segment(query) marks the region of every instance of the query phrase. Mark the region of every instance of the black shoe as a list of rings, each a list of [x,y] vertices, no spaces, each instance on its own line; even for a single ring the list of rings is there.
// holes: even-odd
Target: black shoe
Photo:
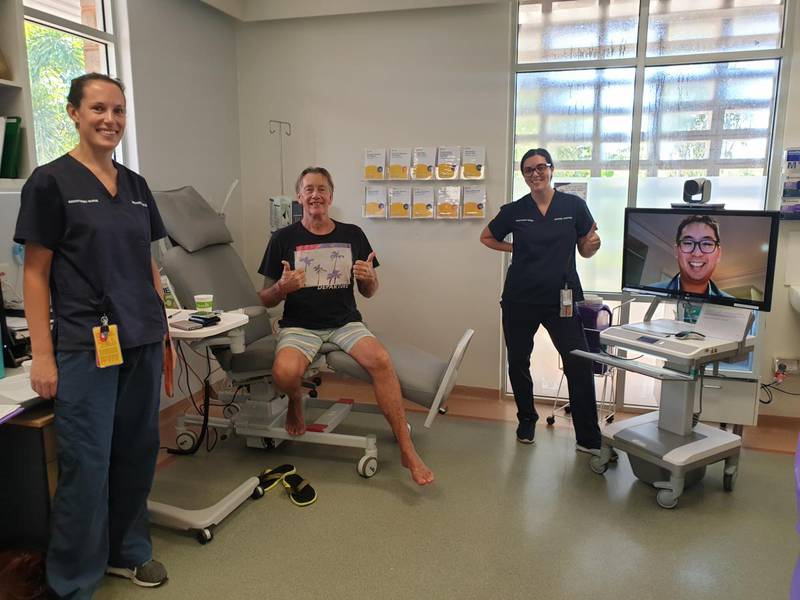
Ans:
[[[526,444],[534,444],[535,429],[535,425],[538,418],[536,419],[524,419],[520,421],[516,431],[517,441]]]

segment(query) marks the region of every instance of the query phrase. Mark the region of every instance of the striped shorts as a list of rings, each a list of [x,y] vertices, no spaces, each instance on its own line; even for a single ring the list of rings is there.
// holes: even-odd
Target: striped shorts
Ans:
[[[310,363],[314,360],[323,343],[328,342],[336,345],[348,354],[359,340],[366,337],[375,337],[361,321],[351,322],[341,327],[335,329],[313,330],[297,327],[289,327],[279,329],[276,356],[283,347],[290,347],[302,353]]]

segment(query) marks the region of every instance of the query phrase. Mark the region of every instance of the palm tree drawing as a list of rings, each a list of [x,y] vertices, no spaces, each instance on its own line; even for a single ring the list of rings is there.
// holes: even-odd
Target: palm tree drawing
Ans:
[[[327,270],[320,264],[319,264],[312,268],[318,275],[317,287],[319,287],[321,274],[322,272],[326,272],[327,274]]]
[[[314,258],[313,258],[309,256],[304,256],[298,260],[305,265],[306,269],[308,269],[309,265],[314,262]]]
[[[333,250],[331,254],[330,255],[330,259],[334,261],[333,266],[334,272],[336,268],[336,262],[338,258],[343,258],[344,254],[338,252],[338,250]]]
[[[329,285],[333,285],[337,283],[340,276],[341,276],[341,272],[340,272],[334,268],[327,276],[327,278]]]

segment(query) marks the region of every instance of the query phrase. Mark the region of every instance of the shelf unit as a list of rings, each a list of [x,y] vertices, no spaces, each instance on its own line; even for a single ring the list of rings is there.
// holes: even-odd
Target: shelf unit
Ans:
[[[21,152],[20,179],[0,179],[0,191],[19,190],[27,177],[36,165],[36,157],[32,105],[30,92],[26,46],[24,30],[24,14],[22,0],[0,0],[0,48],[11,70],[11,80],[0,79],[0,116],[20,116],[22,120],[22,131],[23,139]]]

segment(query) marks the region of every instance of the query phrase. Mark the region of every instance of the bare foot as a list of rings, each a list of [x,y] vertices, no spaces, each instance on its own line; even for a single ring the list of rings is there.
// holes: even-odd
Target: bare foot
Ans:
[[[426,485],[434,482],[434,474],[425,464],[413,448],[409,451],[401,451],[401,464],[411,472],[412,479],[419,485]]]
[[[298,436],[303,435],[306,431],[302,405],[302,401],[295,401],[290,398],[287,409],[287,413],[285,423],[285,428],[288,433],[293,436]]]

